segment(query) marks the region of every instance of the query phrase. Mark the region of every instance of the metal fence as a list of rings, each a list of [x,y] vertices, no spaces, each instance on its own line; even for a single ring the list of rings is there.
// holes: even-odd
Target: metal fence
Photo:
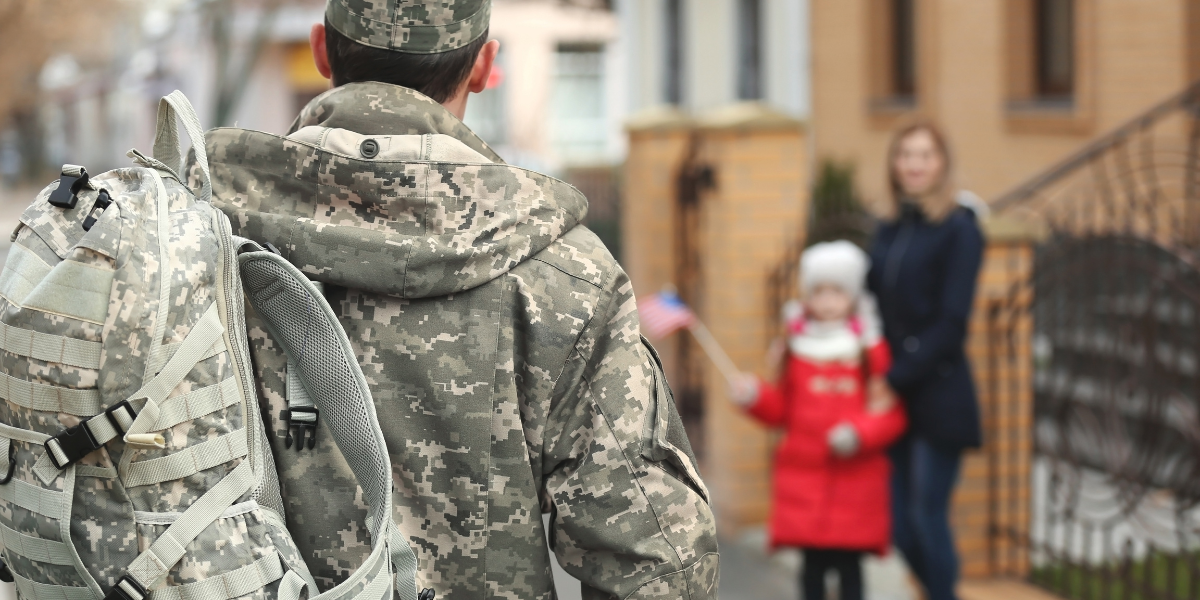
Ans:
[[[1080,600],[1121,599],[1166,600],[1200,599],[1200,86],[1194,86],[1102,138],[992,204],[997,214],[1045,226],[1048,234],[1032,248],[1032,274],[987,308],[989,378],[980,383],[988,402],[996,477],[1027,478],[1023,493],[993,493],[993,561],[998,571],[1026,577],[1060,596]],[[1021,394],[1031,395],[1026,428],[997,426],[1022,421]]]

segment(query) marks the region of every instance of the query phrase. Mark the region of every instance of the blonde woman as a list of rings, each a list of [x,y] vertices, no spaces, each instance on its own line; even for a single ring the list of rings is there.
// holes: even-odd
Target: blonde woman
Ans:
[[[893,539],[925,589],[929,600],[955,600],[958,560],[948,522],[948,503],[958,478],[961,452],[981,444],[978,401],[964,349],[967,327],[984,246],[975,210],[967,207],[972,196],[955,190],[951,176],[951,157],[945,137],[933,123],[917,123],[896,132],[888,154],[891,198],[884,211],[884,222],[873,238],[868,286],[878,299],[886,339],[895,357],[885,379],[904,403],[910,419],[910,431],[891,448]]]

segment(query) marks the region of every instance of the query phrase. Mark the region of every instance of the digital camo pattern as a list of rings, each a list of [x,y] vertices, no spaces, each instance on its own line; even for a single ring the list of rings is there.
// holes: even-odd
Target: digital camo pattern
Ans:
[[[196,201],[191,192],[167,172],[162,177],[168,204],[168,264],[159,262],[159,185],[150,169],[134,168],[108,172],[92,179],[94,187],[108,190],[113,202],[89,231],[80,226],[96,199],[97,191],[82,192],[75,209],[63,210],[47,204],[53,184],[42,192],[22,217],[4,273],[0,273],[0,320],[3,326],[100,344],[99,368],[37,359],[17,344],[0,350],[0,373],[7,383],[0,407],[0,423],[53,436],[130,397],[164,365],[163,349],[185,341],[219,294],[234,263],[213,224],[220,216],[209,204]],[[183,416],[159,428],[166,442],[164,449],[131,449],[118,439],[84,457],[75,467],[60,471],[45,463],[43,445],[14,440],[16,465],[14,479],[2,493],[20,487],[50,501],[32,505],[20,495],[0,496],[0,525],[11,530],[4,537],[27,536],[20,547],[5,547],[4,558],[14,573],[36,583],[87,588],[102,596],[125,572],[125,568],[160,536],[167,525],[136,524],[134,512],[180,514],[246,458],[243,453],[212,466],[144,485],[127,485],[129,473],[143,461],[171,457],[223,436],[249,436],[245,401],[230,384],[236,368],[227,345],[195,365],[160,405],[187,408]],[[279,553],[293,570],[307,571],[288,534],[266,524],[264,509],[253,509],[212,523],[187,548],[187,555],[167,574],[165,585],[192,584],[250,564],[264,556]],[[14,389],[31,384],[42,387],[43,394],[90,394],[86,401],[32,406]],[[83,570],[61,555],[40,554],[45,541],[69,543]],[[101,312],[78,308],[87,302],[40,302],[70,296],[99,298]],[[61,267],[83,275],[51,287],[52,273]],[[165,306],[158,300],[162,272],[170,279]],[[277,584],[273,583],[245,597],[272,598]],[[212,393],[220,389],[235,394],[230,398]],[[205,404],[204,397],[218,397],[221,402]],[[251,499],[250,489],[238,501]]]
[[[208,134],[215,203],[228,214],[239,235],[271,243],[307,275],[326,284],[326,296],[340,317],[373,394],[394,470],[394,518],[418,555],[418,586],[435,588],[439,600],[553,598],[547,538],[564,569],[581,580],[588,598],[716,598],[718,557],[713,516],[660,366],[641,338],[630,281],[595,235],[580,225],[587,204],[577,190],[552,178],[504,165],[369,161],[335,154],[292,140],[244,130],[218,129]],[[251,341],[264,410],[281,475],[290,528],[309,537],[298,541],[321,588],[342,580],[369,552],[368,540],[355,524],[366,511],[339,452],[321,429],[315,450],[284,449],[281,413],[287,406],[284,355],[251,315]],[[354,84],[325,93],[305,109],[297,124],[373,131],[371,135],[447,133],[470,145],[475,138],[439,106],[421,95],[383,84]],[[551,531],[543,530],[542,512],[552,514]]]
[[[487,31],[490,22],[491,0],[327,0],[326,16],[331,26],[350,39],[367,46],[415,54],[429,54],[445,52],[466,46]]]

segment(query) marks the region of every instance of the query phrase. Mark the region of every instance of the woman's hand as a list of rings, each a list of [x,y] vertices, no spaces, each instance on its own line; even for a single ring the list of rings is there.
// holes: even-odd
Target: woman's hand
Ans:
[[[735,380],[729,382],[729,397],[736,404],[743,407],[747,407],[754,404],[758,397],[759,393],[759,380],[757,376],[742,371]]]
[[[898,395],[892,388],[885,378],[880,376],[873,376],[868,380],[867,387],[867,401],[866,410],[868,414],[879,414],[887,412],[893,408],[897,402]]]

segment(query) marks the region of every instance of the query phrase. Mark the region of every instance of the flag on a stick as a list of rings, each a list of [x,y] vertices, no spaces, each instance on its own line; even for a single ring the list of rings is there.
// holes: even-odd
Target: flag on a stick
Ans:
[[[680,329],[687,328],[716,367],[731,384],[739,379],[738,369],[706,327],[673,291],[665,290],[638,304],[643,331],[651,338],[660,339]]]
[[[651,339],[661,339],[680,329],[689,327],[695,320],[695,315],[681,300],[673,291],[663,291],[639,303],[639,310],[642,329]]]

